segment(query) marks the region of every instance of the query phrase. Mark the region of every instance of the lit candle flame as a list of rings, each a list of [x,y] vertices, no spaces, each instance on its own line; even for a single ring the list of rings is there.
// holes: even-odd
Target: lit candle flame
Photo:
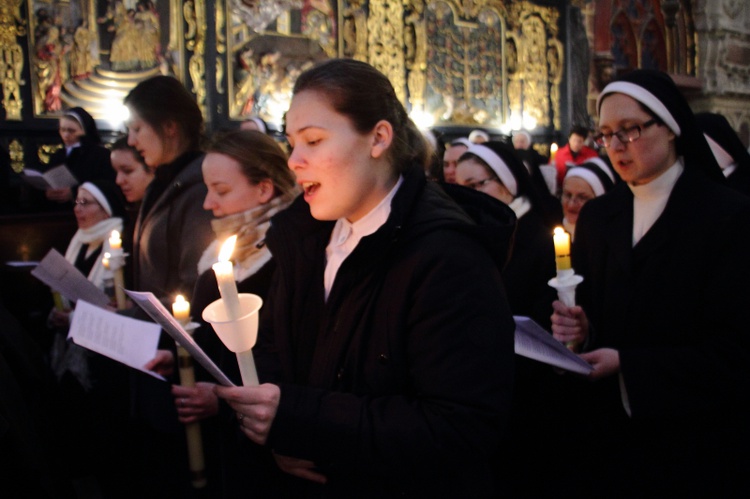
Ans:
[[[184,296],[180,294],[175,297],[175,304],[180,303],[186,302]]]
[[[114,229],[111,233],[109,240],[110,247],[113,249],[120,249],[121,247],[122,242],[120,232]]]
[[[235,234],[226,240],[222,245],[220,251],[218,259],[219,262],[225,262],[229,261],[233,252],[235,245],[237,237]]]

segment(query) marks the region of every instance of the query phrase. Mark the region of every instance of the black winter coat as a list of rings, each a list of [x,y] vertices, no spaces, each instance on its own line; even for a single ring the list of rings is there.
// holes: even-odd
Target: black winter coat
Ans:
[[[497,266],[504,263],[514,216],[501,210],[505,218],[494,227],[478,227],[435,183],[427,183],[421,170],[411,169],[393,200],[390,218],[373,234],[364,238],[340,267],[328,299],[324,301],[323,279],[325,252],[334,223],[314,220],[301,196],[288,210],[274,217],[266,239],[278,265],[267,303],[262,312],[259,340],[255,350],[261,381],[279,383],[282,398],[267,442],[277,454],[312,460],[329,480],[324,487],[305,482],[297,497],[488,497],[493,487],[489,459],[495,454],[508,417],[513,375],[513,323]]]
[[[746,312],[750,297],[750,261],[746,255],[750,244],[750,200],[704,177],[702,173],[686,168],[674,187],[662,215],[637,244],[632,248],[633,196],[626,183],[584,205],[577,227],[573,266],[584,278],[577,295],[589,318],[593,332],[587,349],[612,348],[619,350],[622,378],[633,417],[625,416],[617,376],[577,386],[578,393],[587,393],[580,435],[591,436],[590,459],[620,473],[609,482],[610,490],[601,493],[631,491],[633,496],[678,495],[684,497],[726,496],[736,494],[733,449],[746,447],[750,383],[750,337]],[[596,445],[606,446],[606,452],[597,453]]]

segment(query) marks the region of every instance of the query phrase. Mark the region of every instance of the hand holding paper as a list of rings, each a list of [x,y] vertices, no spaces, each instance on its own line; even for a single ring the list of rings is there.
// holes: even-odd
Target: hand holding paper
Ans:
[[[529,358],[576,373],[587,375],[592,372],[594,368],[579,356],[569,350],[530,318],[521,316],[513,316],[516,324],[515,335],[515,352],[519,355]]]

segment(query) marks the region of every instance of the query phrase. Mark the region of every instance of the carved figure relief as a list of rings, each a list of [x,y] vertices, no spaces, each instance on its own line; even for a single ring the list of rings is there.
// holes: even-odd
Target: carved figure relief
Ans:
[[[405,66],[408,73],[407,83],[409,94],[409,99],[413,109],[423,110],[424,104],[424,93],[426,82],[427,56],[427,39],[426,24],[423,17],[424,9],[424,0],[413,0],[410,6],[410,10],[404,20],[405,28]]]
[[[344,45],[343,50],[343,55],[365,62],[367,61],[367,43],[368,39],[367,22],[367,14],[364,8],[365,0],[350,0],[346,5],[343,11],[343,29],[342,36]]]
[[[368,29],[368,62],[388,77],[393,85],[397,96],[402,102],[406,103],[405,59],[404,52],[404,25],[403,21],[404,7],[402,3],[385,0],[369,0],[369,15],[367,23]]]
[[[22,105],[20,90],[20,86],[25,83],[21,77],[24,64],[24,58],[22,49],[18,42],[17,38],[26,34],[26,21],[21,17],[20,8],[22,0],[0,0],[0,77],[2,81],[2,104],[5,109],[6,120],[20,120]]]
[[[293,85],[300,73],[319,60],[338,55],[337,5],[328,0],[310,0],[288,11],[275,10],[269,21],[262,27],[248,25],[232,7],[232,3],[227,3],[227,58],[230,118],[239,119],[251,115],[257,115],[269,123],[280,124],[289,104]]]
[[[114,102],[120,101],[127,91],[139,81],[159,73],[180,75],[181,54],[183,45],[180,0],[80,0],[75,2],[52,0],[28,0],[29,36],[34,112],[37,116],[54,115],[64,107],[83,106],[96,118],[106,118]]]

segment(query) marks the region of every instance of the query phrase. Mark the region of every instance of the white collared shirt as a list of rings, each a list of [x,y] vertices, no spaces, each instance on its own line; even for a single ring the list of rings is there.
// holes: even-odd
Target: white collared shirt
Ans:
[[[325,296],[327,300],[337,273],[344,260],[351,254],[362,238],[374,233],[386,222],[391,211],[391,201],[403,182],[404,177],[400,176],[397,182],[385,198],[372,210],[358,221],[351,223],[344,218],[338,219],[333,229],[329,243],[326,249],[326,266],[324,276]]]
[[[647,184],[635,186],[628,185],[634,196],[632,242],[633,248],[653,225],[663,212],[673,188],[684,169],[684,165],[680,157],[676,162],[661,175]]]

